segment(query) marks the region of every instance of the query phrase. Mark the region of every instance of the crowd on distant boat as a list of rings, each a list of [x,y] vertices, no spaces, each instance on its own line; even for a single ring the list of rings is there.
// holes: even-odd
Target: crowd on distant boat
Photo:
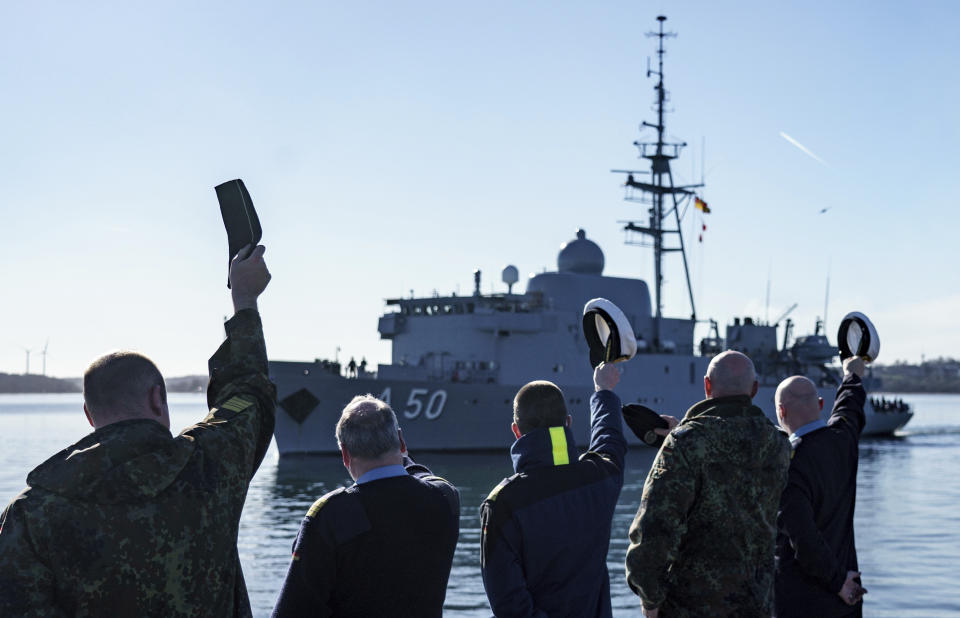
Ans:
[[[910,407],[909,404],[905,403],[901,398],[889,399],[882,397],[870,397],[869,400],[871,405],[876,412],[904,412],[909,411]]]

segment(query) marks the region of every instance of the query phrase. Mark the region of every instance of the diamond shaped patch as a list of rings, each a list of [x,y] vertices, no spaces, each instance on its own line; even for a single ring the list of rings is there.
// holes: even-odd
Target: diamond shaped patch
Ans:
[[[306,419],[316,408],[320,401],[310,391],[305,388],[301,389],[284,398],[279,404],[298,424],[302,424]]]

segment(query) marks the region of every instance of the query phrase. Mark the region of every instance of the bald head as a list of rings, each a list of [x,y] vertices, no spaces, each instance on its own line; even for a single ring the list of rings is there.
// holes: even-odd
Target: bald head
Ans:
[[[802,426],[819,418],[822,407],[822,401],[815,385],[811,380],[803,376],[793,376],[783,381],[778,387],[775,394],[775,404],[779,421],[784,428],[791,432]]]
[[[709,364],[704,381],[705,393],[708,399],[712,398],[741,395],[754,396],[757,390],[757,382],[756,373],[752,361],[744,354],[734,351],[726,351],[714,357]]]

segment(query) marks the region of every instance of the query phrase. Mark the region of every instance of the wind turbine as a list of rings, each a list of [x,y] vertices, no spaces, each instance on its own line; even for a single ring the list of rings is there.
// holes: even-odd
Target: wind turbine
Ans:
[[[26,362],[25,375],[29,375],[30,371],[29,372],[30,366],[30,355],[32,351],[31,349],[21,346],[25,352],[26,358]]]
[[[47,352],[49,341],[49,339],[47,339],[41,353],[42,357],[42,374],[40,375],[46,376],[46,364]]]

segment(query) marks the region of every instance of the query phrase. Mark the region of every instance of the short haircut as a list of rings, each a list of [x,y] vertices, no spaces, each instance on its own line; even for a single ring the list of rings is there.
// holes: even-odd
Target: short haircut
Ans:
[[[124,412],[142,406],[142,402],[153,387],[159,385],[162,390],[162,397],[166,400],[166,391],[163,376],[153,362],[144,355],[131,351],[115,351],[99,357],[88,366],[83,377],[83,398],[88,410],[93,417],[113,416],[114,412]]]
[[[399,451],[401,446],[396,415],[388,404],[370,395],[370,394],[355,396],[345,407],[337,424],[335,432],[338,445],[346,449],[350,456],[369,459],[375,459],[395,451]]]
[[[539,428],[565,425],[568,414],[562,391],[554,383],[547,381],[535,381],[527,384],[520,389],[514,399],[513,416],[514,420],[522,435]]]
[[[753,392],[753,385],[757,380],[756,373],[753,363],[746,355],[736,351],[726,351],[714,357],[708,366],[707,375],[711,382],[713,397],[744,395],[752,396]]]

